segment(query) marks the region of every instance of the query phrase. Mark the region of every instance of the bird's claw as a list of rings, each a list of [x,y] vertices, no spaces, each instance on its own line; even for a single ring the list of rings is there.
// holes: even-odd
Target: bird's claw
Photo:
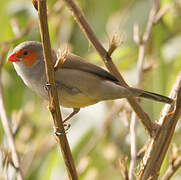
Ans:
[[[65,134],[65,132],[60,132],[58,131],[58,127],[54,126],[53,125],[53,130],[55,135],[58,136],[66,135]]]
[[[69,131],[68,130],[71,126],[71,124],[63,124],[65,128],[66,127],[65,131]]]
[[[54,134],[57,136],[61,136],[67,134],[68,129],[71,127],[71,124],[63,124],[65,128],[66,126],[65,132],[60,132],[58,131],[58,127],[54,126],[53,127]]]
[[[45,89],[48,91],[50,91],[51,87],[52,86],[48,83],[45,84]]]

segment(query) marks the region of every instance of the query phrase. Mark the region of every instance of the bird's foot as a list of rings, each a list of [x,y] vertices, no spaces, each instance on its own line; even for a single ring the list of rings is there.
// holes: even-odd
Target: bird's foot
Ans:
[[[71,124],[67,123],[69,124],[64,124],[66,123],[63,124],[65,128],[65,132],[67,132],[71,126]]]
[[[58,127],[54,126],[53,127],[54,134],[57,136],[61,136],[67,134],[68,130],[71,126],[71,124],[64,124],[63,123],[64,127],[66,127],[64,130],[64,132],[60,132],[58,131]]]
[[[58,131],[58,127],[54,126],[53,125],[53,130],[55,135],[58,136],[66,135],[65,134],[65,132],[60,132]]]
[[[48,83],[45,84],[45,89],[48,91],[52,90],[51,89],[51,85]]]

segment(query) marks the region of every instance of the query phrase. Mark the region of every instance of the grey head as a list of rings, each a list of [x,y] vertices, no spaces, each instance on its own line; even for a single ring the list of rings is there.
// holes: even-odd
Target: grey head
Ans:
[[[13,51],[9,57],[8,60],[13,62],[13,64],[18,74],[20,75],[21,71],[23,73],[31,73],[36,71],[43,65],[44,67],[43,54],[42,45],[40,42],[36,41],[26,41],[22,43],[21,43],[13,49]],[[14,58],[16,59],[11,59]]]

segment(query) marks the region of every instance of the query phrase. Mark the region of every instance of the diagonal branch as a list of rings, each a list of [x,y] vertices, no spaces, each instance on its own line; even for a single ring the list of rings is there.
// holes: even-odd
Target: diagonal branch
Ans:
[[[162,180],[169,180],[174,174],[177,170],[177,169],[181,167],[181,155],[177,157],[169,166],[164,175],[161,179]]]
[[[40,28],[43,50],[43,54],[45,62],[45,67],[48,86],[49,102],[49,106],[53,119],[55,127],[57,131],[57,134],[61,134],[56,136],[57,138],[58,143],[62,152],[69,179],[73,180],[77,180],[78,178],[72,155],[68,142],[65,132],[64,127],[62,120],[59,104],[58,96],[56,88],[55,79],[55,73],[54,73],[52,57],[51,50],[50,40],[48,28],[47,15],[47,9],[46,0],[38,0],[38,11]]]
[[[108,54],[108,53],[99,41],[94,32],[87,21],[83,14],[79,8],[75,3],[73,0],[64,0],[70,8],[74,15],[75,20],[76,20],[79,25],[81,29],[84,33],[88,39],[93,45],[103,60],[106,66],[113,75],[119,80],[122,85],[127,86],[129,85],[125,82],[125,81],[116,67],[113,62],[111,58]],[[146,112],[144,112],[144,111],[135,98],[131,97],[133,98],[128,98],[128,101],[144,126],[148,133],[151,137],[155,135],[156,129],[157,131],[158,126],[156,123],[152,122]]]
[[[160,128],[157,133],[155,138],[150,139],[150,143],[144,156],[140,166],[139,176],[138,179],[157,179],[158,177],[160,168],[165,156],[172,138],[176,125],[181,114],[181,72],[179,72],[179,73],[176,80],[171,92],[170,97],[174,99],[176,98],[175,107],[174,111],[173,109],[173,105],[165,105],[164,110],[163,108],[162,114],[158,123],[160,126]]]

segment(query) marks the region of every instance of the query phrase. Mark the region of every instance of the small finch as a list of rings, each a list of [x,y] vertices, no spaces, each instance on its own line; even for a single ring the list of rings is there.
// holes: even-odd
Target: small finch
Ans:
[[[75,110],[63,121],[66,121],[80,110],[80,108],[94,104],[100,101],[111,100],[123,98],[134,97],[141,97],[170,104],[174,101],[167,97],[154,93],[139,89],[127,87],[120,85],[118,80],[113,75],[101,68],[97,66],[87,62],[82,58],[71,53],[67,53],[66,58],[61,67],[55,71],[55,79],[57,87],[60,103],[64,107],[72,108]],[[8,58],[9,61],[13,62],[14,67],[20,77],[21,77],[25,84],[43,98],[48,100],[48,96],[47,92],[45,88],[46,82],[45,65],[44,65],[42,45],[40,42],[32,41],[27,41],[20,44],[14,49],[12,53]],[[56,52],[53,49],[52,51],[54,62],[56,62],[57,58]]]

